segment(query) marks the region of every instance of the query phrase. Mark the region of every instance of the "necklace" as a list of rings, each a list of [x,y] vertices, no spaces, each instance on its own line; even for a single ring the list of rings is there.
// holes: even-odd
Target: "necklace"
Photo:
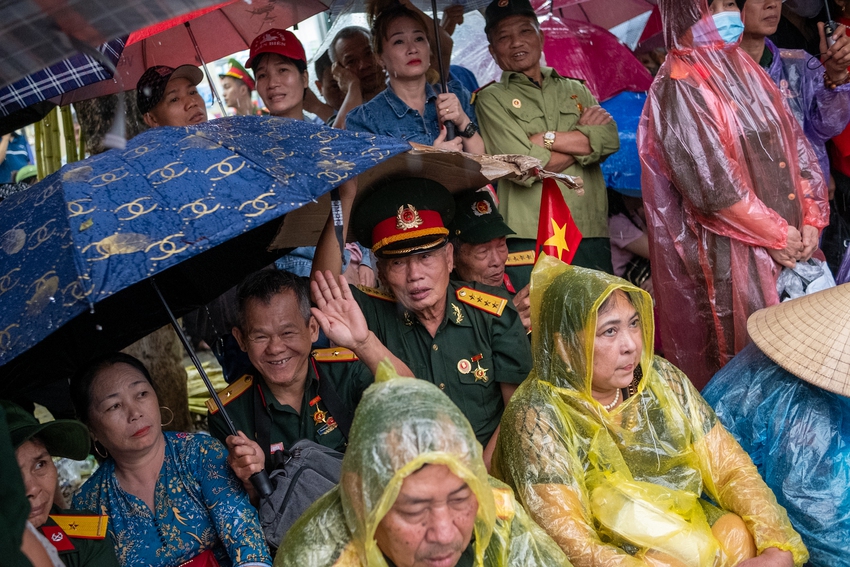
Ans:
[[[605,405],[603,405],[603,408],[607,411],[609,411],[615,407],[619,401],[620,397],[620,390],[621,389],[617,388],[614,400],[609,404]]]

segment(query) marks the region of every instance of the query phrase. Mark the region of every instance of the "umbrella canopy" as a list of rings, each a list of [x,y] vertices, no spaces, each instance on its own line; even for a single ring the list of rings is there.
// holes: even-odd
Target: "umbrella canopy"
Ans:
[[[561,18],[595,24],[606,29],[610,29],[645,13],[650,12],[656,5],[648,0],[532,0],[532,5],[537,13],[541,15],[551,14]]]
[[[124,51],[116,66],[118,78],[104,81],[65,94],[57,101],[62,105],[133,89],[146,68],[156,65],[175,67],[185,64],[200,65],[205,61],[215,60],[249,48],[253,39],[266,30],[277,28],[286,29],[328,8],[322,0],[255,0],[248,2],[241,0],[229,0],[223,3],[145,28],[130,34]],[[188,22],[204,61],[198,57],[195,45],[187,27]]]
[[[585,80],[588,88],[599,101],[604,101],[621,92],[628,91],[640,92],[648,89],[653,79],[649,73],[628,49],[621,45],[613,34],[598,26],[584,22],[562,19],[552,15],[541,18],[540,26],[545,36],[543,52],[547,63],[563,76]]]
[[[229,117],[193,127],[152,129],[132,139],[125,150],[113,150],[63,168],[25,192],[12,195],[0,204],[0,340],[0,398],[66,376],[68,371],[97,354],[123,347],[168,322],[147,279],[154,277],[177,316],[205,304],[237,283],[248,273],[270,263],[277,255],[267,251],[282,217],[387,158],[411,147],[400,140],[331,129],[302,122],[270,117]]]
[[[73,41],[80,41],[94,47],[149,25],[212,5],[214,0],[12,0],[0,3],[0,60],[3,64],[0,68],[0,87],[10,84],[38,70],[43,69],[76,53],[79,49],[73,46]]]
[[[329,4],[329,8],[332,18],[336,18],[340,14],[361,12],[365,12],[366,0],[332,0]],[[451,6],[458,4],[463,4],[465,12],[484,10],[493,0],[437,0],[436,5],[438,11],[441,12]],[[411,3],[427,14],[432,14],[432,5],[431,0],[411,0]]]
[[[47,68],[27,76],[22,79],[0,89],[0,136],[41,119],[57,105],[49,100],[68,91],[111,78],[113,73],[90,56],[79,53]],[[102,45],[97,49],[114,65],[118,60],[124,48],[124,38],[118,38]]]

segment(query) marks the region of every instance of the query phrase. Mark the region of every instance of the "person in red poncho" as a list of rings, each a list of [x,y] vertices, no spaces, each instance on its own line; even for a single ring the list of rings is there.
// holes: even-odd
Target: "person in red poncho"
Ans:
[[[775,283],[782,266],[794,267],[796,260],[807,260],[816,249],[820,231],[828,222],[827,189],[814,152],[772,81],[738,46],[737,40],[723,42],[705,0],[658,0],[669,54],[650,90],[639,129],[638,141],[643,169],[642,189],[650,236],[653,283],[659,308],[659,323],[665,356],[683,370],[698,388],[747,344],[746,319],[754,311],[779,302]]]

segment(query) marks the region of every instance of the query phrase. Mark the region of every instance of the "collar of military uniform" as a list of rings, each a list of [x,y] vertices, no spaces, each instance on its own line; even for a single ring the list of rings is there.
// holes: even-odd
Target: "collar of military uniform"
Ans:
[[[300,415],[303,414],[305,405],[311,399],[318,395],[318,381],[312,364],[308,364],[307,376],[305,381],[302,407],[297,409],[288,405],[284,405],[279,402],[271,391],[262,375],[257,372],[256,375],[261,377],[258,381],[264,405],[269,408],[273,407],[279,411],[294,411]]]
[[[529,83],[536,86],[534,82],[528,76],[521,72],[511,71],[503,71],[500,81],[506,88],[510,86],[512,79],[517,78],[515,79],[525,84]],[[553,67],[541,66],[541,72],[544,84],[551,78],[562,78]]]
[[[389,85],[388,85],[383,94],[388,104],[393,110],[399,119],[403,117],[407,112],[411,112],[413,110],[407,104],[402,101]],[[426,104],[436,98],[437,94],[433,87],[426,81],[425,88],[426,100]]]

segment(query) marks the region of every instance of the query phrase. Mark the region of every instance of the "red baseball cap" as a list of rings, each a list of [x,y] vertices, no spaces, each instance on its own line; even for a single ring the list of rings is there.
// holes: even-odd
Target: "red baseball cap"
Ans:
[[[303,61],[306,65],[307,60],[303,46],[296,36],[290,31],[282,29],[270,29],[254,39],[250,47],[249,58],[244,65],[249,68],[253,68],[254,59],[259,55],[265,53],[274,53],[295,60]]]

